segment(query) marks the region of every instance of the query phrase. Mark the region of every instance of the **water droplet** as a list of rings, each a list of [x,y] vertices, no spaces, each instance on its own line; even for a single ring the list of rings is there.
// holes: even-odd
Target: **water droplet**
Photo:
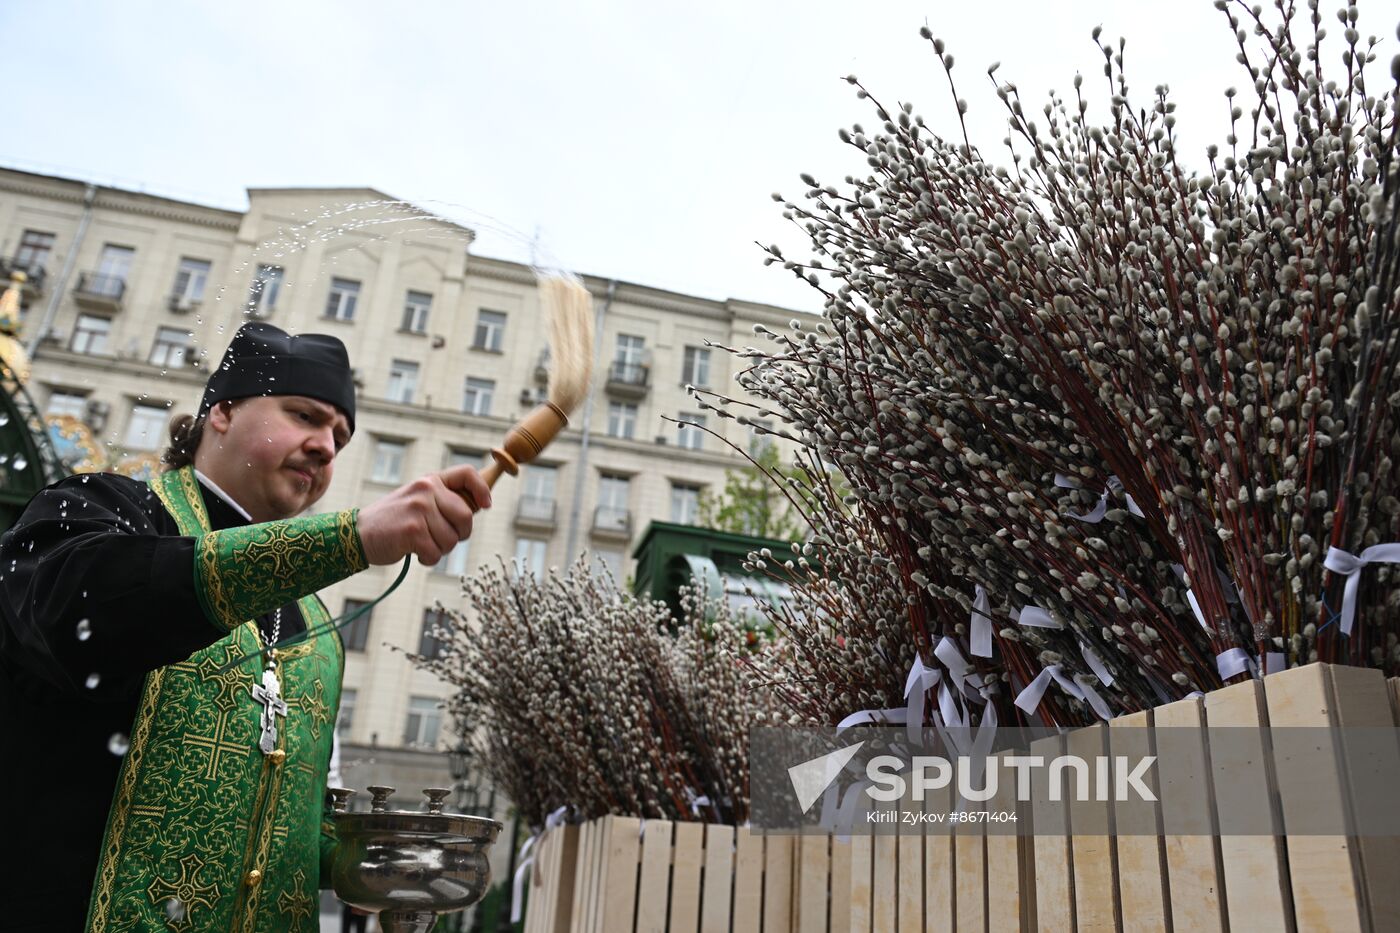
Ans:
[[[79,641],[87,641],[91,636],[91,624],[89,619],[84,618],[77,623],[76,630],[76,636]]]
[[[129,737],[124,733],[117,732],[112,734],[109,738],[107,747],[110,753],[117,756],[124,756],[129,749]]]
[[[85,685],[88,690],[96,689],[101,680],[100,674],[96,672],[89,674],[85,681]]]
[[[0,427],[6,426],[9,422],[9,418],[8,414],[0,413]]]
[[[164,902],[165,912],[169,921],[174,924],[180,924],[186,922],[187,910],[183,902],[176,898],[172,898]]]
[[[13,468],[17,471],[22,471],[26,469],[28,465],[27,459],[22,456],[18,456],[13,462]]]

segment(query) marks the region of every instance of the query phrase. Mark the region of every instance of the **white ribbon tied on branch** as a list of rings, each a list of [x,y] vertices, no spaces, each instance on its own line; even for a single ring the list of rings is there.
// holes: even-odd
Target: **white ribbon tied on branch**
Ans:
[[[1088,523],[1100,523],[1104,518],[1108,509],[1110,493],[1123,491],[1129,513],[1137,517],[1144,517],[1140,508],[1132,496],[1124,491],[1124,486],[1117,476],[1110,476],[1104,489],[1095,507],[1089,513],[1081,514],[1065,513],[1067,517]],[[1084,488],[1070,478],[1062,474],[1056,474],[1054,481],[1055,485],[1060,488],[1079,489]]]
[[[1340,627],[1343,634],[1349,635],[1354,625],[1361,570],[1370,563],[1400,563],[1400,542],[1367,547],[1358,557],[1338,547],[1330,547],[1324,560],[1324,568],[1345,577],[1343,601],[1340,617]]]

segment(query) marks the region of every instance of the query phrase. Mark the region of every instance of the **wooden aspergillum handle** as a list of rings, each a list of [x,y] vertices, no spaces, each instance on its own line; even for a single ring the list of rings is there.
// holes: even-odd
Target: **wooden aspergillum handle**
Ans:
[[[508,432],[502,446],[490,450],[494,461],[484,467],[480,474],[491,489],[504,472],[516,476],[520,465],[534,460],[568,423],[567,415],[560,407],[547,401],[531,411]]]

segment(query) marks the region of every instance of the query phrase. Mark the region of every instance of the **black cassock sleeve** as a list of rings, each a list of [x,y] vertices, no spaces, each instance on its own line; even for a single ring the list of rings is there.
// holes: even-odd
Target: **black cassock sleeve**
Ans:
[[[11,677],[34,678],[63,693],[82,693],[93,699],[130,693],[148,671],[180,661],[227,634],[207,618],[198,601],[193,573],[195,538],[180,536],[174,520],[146,484],[109,473],[70,477],[38,493],[0,544],[0,656]]]

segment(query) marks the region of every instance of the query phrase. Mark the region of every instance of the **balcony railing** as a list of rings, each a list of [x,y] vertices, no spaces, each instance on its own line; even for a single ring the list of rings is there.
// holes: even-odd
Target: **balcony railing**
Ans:
[[[645,396],[648,390],[649,368],[646,364],[621,361],[614,361],[609,365],[606,387],[607,391],[616,396],[631,398],[640,398]]]
[[[596,507],[592,531],[595,535],[609,537],[626,539],[631,537],[631,517],[629,509],[606,506]]]
[[[43,265],[37,262],[13,257],[5,258],[0,256],[0,289],[7,287],[12,273],[17,272],[23,273],[27,277],[23,287],[25,292],[31,297],[43,294],[47,276],[46,270]]]
[[[553,499],[526,496],[519,499],[517,508],[516,519],[517,525],[521,525],[541,528],[553,528],[556,522],[557,502]]]
[[[79,277],[74,293],[74,298],[81,304],[100,307],[109,310],[115,310],[121,307],[126,287],[126,281],[124,276],[87,272],[82,272]]]

